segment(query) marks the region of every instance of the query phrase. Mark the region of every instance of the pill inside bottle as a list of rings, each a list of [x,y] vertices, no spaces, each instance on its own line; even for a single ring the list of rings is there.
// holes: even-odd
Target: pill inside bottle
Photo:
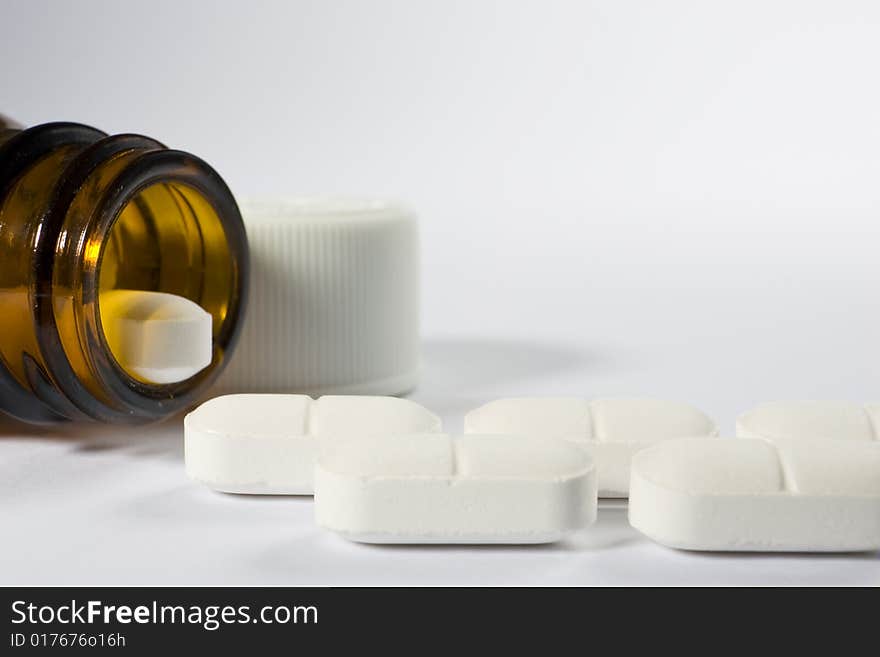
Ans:
[[[105,335],[110,350],[117,362],[129,375],[146,383],[168,384],[186,380],[210,365],[212,361],[212,315],[190,300],[174,294],[150,291],[116,289],[103,292],[100,297],[100,311]]]

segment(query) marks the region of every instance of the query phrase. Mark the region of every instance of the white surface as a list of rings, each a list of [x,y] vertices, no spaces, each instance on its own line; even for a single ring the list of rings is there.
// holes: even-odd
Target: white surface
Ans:
[[[743,438],[710,440],[681,439],[664,442],[638,453],[633,460],[629,516],[631,525],[665,546],[694,550],[717,550],[839,552],[849,550],[880,550],[880,444],[872,441],[783,440],[771,441]]]
[[[391,397],[349,396],[326,396],[314,401],[308,396],[280,394],[236,394],[217,397],[204,403],[184,418],[185,465],[188,476],[216,490],[232,493],[267,494],[312,494],[314,487],[314,465],[325,440],[351,437],[366,439],[375,434],[437,433],[442,429],[439,418],[412,401]]]
[[[211,315],[194,302],[181,296],[159,292],[115,289],[100,294],[100,309],[102,326],[112,353],[119,364],[133,377],[155,383],[175,383],[189,378],[211,364],[213,355],[212,329],[213,320]]]
[[[335,199],[271,199],[242,203],[242,215],[248,234],[251,270],[250,295],[239,346],[217,386],[225,392],[300,392],[317,396],[323,394],[354,394],[375,395],[398,394],[410,391],[417,381],[419,364],[419,266],[418,223],[412,211],[392,203]]]
[[[880,85],[873,84],[880,52],[880,5],[870,0],[746,0],[734,3],[516,0],[261,2],[259,9],[238,1],[133,3],[15,0],[3,4],[4,37],[0,42],[0,111],[26,123],[72,118],[113,131],[142,132],[203,157],[217,168],[237,194],[352,194],[402,199],[419,211],[423,249],[423,377],[412,398],[441,414],[448,431],[459,432],[463,413],[492,399],[511,396],[644,396],[686,400],[707,412],[730,435],[737,415],[763,401],[781,399],[877,400],[878,372],[874,359],[880,327],[878,240],[880,233]],[[237,497],[213,493],[184,476],[181,420],[151,429],[87,428],[67,437],[2,423],[0,446],[0,582],[80,583],[795,584],[880,584],[879,555],[839,556],[689,554],[657,546],[627,525],[625,510],[601,508],[595,527],[559,544],[541,547],[369,547],[350,544],[313,526],[311,499]]]
[[[445,433],[330,441],[321,453],[315,472],[315,517],[317,524],[354,541],[385,544],[537,544],[554,542],[575,530],[582,529],[595,522],[597,502],[596,470],[591,458],[581,449],[566,440],[506,435],[473,435],[453,438]]]
[[[812,439],[874,441],[880,440],[880,404],[861,404],[827,401],[795,401],[791,402],[769,402],[761,404],[740,415],[736,422],[736,436],[745,438],[784,439]]]
[[[649,399],[603,399],[590,401],[576,398],[534,398],[498,399],[471,411],[464,418],[464,433],[531,435],[567,439],[585,448],[594,460],[598,471],[598,491],[601,498],[628,497],[631,459],[640,449],[662,440],[685,437],[710,437],[719,434],[715,424],[700,411],[684,403]]]

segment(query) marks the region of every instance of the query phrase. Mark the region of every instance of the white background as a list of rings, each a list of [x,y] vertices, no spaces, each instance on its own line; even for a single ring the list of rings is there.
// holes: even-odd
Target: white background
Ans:
[[[437,411],[454,432],[467,408],[504,395],[648,395],[689,401],[709,412],[731,434],[735,415],[762,400],[792,398],[879,400],[877,356],[880,325],[880,5],[874,2],[529,1],[91,2],[0,0],[0,111],[28,124],[73,119],[113,132],[138,131],[199,155],[215,166],[237,194],[344,194],[401,198],[416,207],[422,218],[424,382],[412,397]],[[179,419],[149,430],[93,428],[51,432],[0,421],[0,583],[298,584],[420,583],[567,584],[879,584],[879,556],[694,555],[655,546],[628,527],[624,510],[602,510],[597,528],[562,544],[540,548],[367,547],[348,544],[313,527],[309,499],[232,497],[210,493],[184,478]]]

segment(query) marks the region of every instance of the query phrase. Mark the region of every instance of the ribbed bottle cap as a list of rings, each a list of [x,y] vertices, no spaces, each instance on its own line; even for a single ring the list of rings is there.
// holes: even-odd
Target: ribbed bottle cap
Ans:
[[[332,199],[251,200],[240,204],[251,250],[251,283],[249,305],[244,321],[240,343],[217,387],[224,392],[300,392],[315,396],[323,394],[402,394],[416,386],[419,364],[419,269],[417,220],[411,211],[394,203]]]

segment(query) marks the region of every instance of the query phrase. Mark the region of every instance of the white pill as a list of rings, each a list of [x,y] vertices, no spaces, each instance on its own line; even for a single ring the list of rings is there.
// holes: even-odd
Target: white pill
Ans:
[[[876,441],[880,440],[880,404],[859,405],[851,403],[826,401],[765,402],[737,418],[736,432],[738,437],[748,438],[781,439],[818,439]]]
[[[596,481],[594,465],[585,451],[567,441],[515,436],[466,436],[456,439],[443,434],[402,436],[384,436],[352,441],[332,441],[320,455],[315,475],[315,511],[318,524],[354,541],[380,543],[539,543],[556,541],[569,532],[591,525],[596,515]]]
[[[314,466],[323,441],[328,438],[350,436],[359,439],[378,434],[436,433],[441,430],[440,419],[413,401],[390,397],[352,396],[325,396],[315,401],[304,395],[270,394],[237,394],[218,397],[208,401],[187,415],[184,422],[186,471],[190,477],[218,491],[257,494],[312,494]]]
[[[760,551],[856,551],[880,549],[880,443],[864,441],[793,440],[727,439],[707,440],[683,439],[664,442],[642,451],[633,458],[629,508],[629,523],[655,541],[671,547],[693,550]]]
[[[142,381],[159,384],[167,384],[187,380],[212,363],[213,353],[213,319],[211,314],[189,299],[168,293],[133,290],[108,290],[100,294],[101,324],[111,352],[118,363],[128,374]]]
[[[717,428],[707,416],[691,406],[676,402],[646,399],[603,399],[591,401],[577,398],[510,398],[491,402],[468,413],[465,418],[465,434],[521,434],[552,438],[565,438],[584,446],[592,456],[598,472],[598,491],[600,497],[628,497],[631,457],[638,451],[661,440],[684,437],[708,437],[717,435]]]

